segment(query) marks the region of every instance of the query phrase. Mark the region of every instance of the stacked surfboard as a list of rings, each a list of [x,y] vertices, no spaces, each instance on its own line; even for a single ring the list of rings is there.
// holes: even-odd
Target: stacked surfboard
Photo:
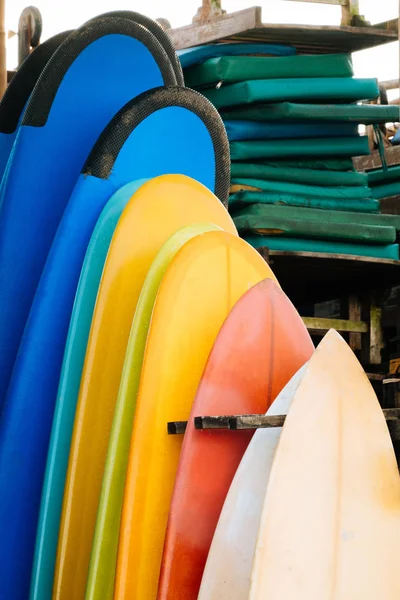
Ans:
[[[379,93],[376,79],[354,79],[351,57],[345,54],[331,55],[300,55],[293,48],[285,46],[255,47],[239,43],[235,56],[223,54],[223,45],[214,45],[214,55],[208,46],[208,55],[190,57],[189,51],[181,57],[186,83],[200,91],[211,100],[221,113],[229,137],[232,163],[229,208],[240,234],[255,247],[266,246],[272,249],[338,253],[398,259],[397,232],[400,224],[398,220],[379,216],[379,198],[398,188],[398,182],[370,189],[367,176],[353,170],[352,157],[369,153],[367,137],[358,135],[358,124],[374,124],[399,120],[398,107],[363,104],[358,102],[377,98]]]
[[[133,12],[117,12],[97,17],[75,31],[62,34],[35,50],[17,73],[0,107],[2,171],[0,216],[0,598],[16,600],[253,598],[399,598],[400,585],[395,563],[400,546],[400,482],[391,441],[378,402],[358,362],[338,333],[330,332],[315,351],[301,319],[260,254],[240,237],[226,207],[229,193],[229,143],[219,113],[204,96],[183,86],[182,70],[168,37],[156,23]],[[258,431],[197,431],[193,418],[203,415],[259,414],[288,415],[284,427]],[[168,422],[187,421],[185,436],[167,434]]]

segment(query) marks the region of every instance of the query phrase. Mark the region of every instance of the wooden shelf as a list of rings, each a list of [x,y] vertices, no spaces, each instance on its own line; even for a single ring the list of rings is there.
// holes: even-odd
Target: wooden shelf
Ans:
[[[397,31],[396,22],[385,24],[381,24],[379,29],[371,26],[356,27],[350,26],[318,26],[271,24],[263,23],[262,16],[262,11],[260,7],[254,7],[244,10],[224,15],[202,24],[185,26],[180,28],[167,30],[176,49],[181,49],[212,42],[243,42],[283,44],[288,44],[296,47],[299,53],[325,54],[330,53],[350,53],[392,42],[397,40]]]
[[[374,290],[384,290],[400,284],[400,261],[347,255],[300,252],[291,252],[271,251],[267,254],[260,249],[263,256],[267,259],[285,292],[297,307],[325,301],[349,295],[353,293],[359,294],[370,292]]]

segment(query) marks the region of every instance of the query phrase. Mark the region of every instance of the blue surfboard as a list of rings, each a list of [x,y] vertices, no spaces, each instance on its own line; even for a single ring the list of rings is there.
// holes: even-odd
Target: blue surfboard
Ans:
[[[55,51],[71,32],[70,30],[56,35],[48,39],[37,47],[23,62],[11,80],[0,103],[0,182],[3,175],[13,144],[15,140],[22,115],[28,100],[35,85],[45,66]]]
[[[98,288],[108,250],[115,227],[124,208],[131,197],[146,180],[139,180],[127,184],[114,193],[102,211],[92,234],[85,257],[78,285],[69,327],[57,395],[42,493],[35,548],[30,595],[30,600],[42,600],[51,599],[57,543],[65,480],[68,464],[69,452],[74,422],[75,412],[86,349]]]
[[[99,15],[91,20],[99,19],[116,17],[125,18],[133,21],[141,25],[150,31],[156,37],[163,47],[170,61],[175,74],[177,85],[184,85],[183,73],[180,61],[171,40],[169,36],[156,21],[142,14],[132,11],[112,11]]]
[[[51,57],[37,83],[28,104],[13,147],[12,160],[3,179],[0,210],[0,404],[4,397],[18,347],[36,288],[49,250],[58,225],[83,165],[98,136],[110,120],[124,104],[144,91],[160,85],[176,85],[176,80],[172,67],[163,47],[148,30],[128,19],[106,18],[88,23],[71,34]]]
[[[226,133],[218,113],[202,95],[184,88],[156,88],[129,102],[111,121],[98,140],[85,165],[57,230],[30,312],[16,360],[0,422],[0,489],[4,490],[0,496],[0,598],[4,590],[17,598],[26,597],[31,570],[38,513],[47,452],[64,349],[75,294],[86,250],[95,224],[106,203],[115,191],[132,180],[171,173],[180,173],[196,179],[217,193],[226,202],[229,185],[229,154]],[[17,537],[19,545],[12,545]]]

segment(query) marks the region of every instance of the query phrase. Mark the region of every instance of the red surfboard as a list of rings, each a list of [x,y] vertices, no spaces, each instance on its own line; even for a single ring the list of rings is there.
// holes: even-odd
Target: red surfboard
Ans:
[[[314,349],[311,339],[298,313],[288,298],[272,280],[264,280],[252,288],[236,303],[223,325],[210,354],[193,406],[184,439],[170,511],[163,555],[158,595],[158,600],[197,599],[207,555],[224,501],[237,468],[253,434],[249,431],[226,432],[222,431],[199,431],[194,429],[193,416],[264,413],[282,389],[303,364],[311,357]]]

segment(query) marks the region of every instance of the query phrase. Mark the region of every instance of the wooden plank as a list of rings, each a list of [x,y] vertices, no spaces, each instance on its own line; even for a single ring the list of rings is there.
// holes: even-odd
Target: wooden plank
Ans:
[[[375,169],[379,169],[382,168],[382,162],[378,150],[373,150],[370,155],[366,156],[354,157],[353,162],[355,169],[360,172],[363,172]],[[388,166],[400,165],[400,146],[394,146],[385,149],[385,158]]]
[[[207,23],[196,25],[190,25],[167,31],[174,45],[177,50],[193,46],[212,42],[222,38],[229,37],[247,30],[251,30],[260,25],[261,21],[261,10],[258,6],[224,15]]]
[[[361,321],[361,305],[358,298],[356,294],[350,294],[348,300],[348,306],[349,320],[357,322]],[[349,344],[353,351],[361,350],[361,333],[357,333],[351,332],[349,335]]]
[[[286,415],[276,415],[272,416],[264,414],[254,414],[252,415],[239,415],[217,416],[198,416],[194,418],[194,425],[197,430],[246,430],[277,427],[282,427],[286,419]],[[167,427],[168,433],[171,435],[184,433],[187,425],[187,421],[179,421],[175,422],[168,422]],[[389,408],[382,411],[387,422],[400,420],[400,408]]]
[[[391,79],[393,80],[388,80],[381,82],[379,82],[379,85],[383,87],[384,89],[389,90],[398,89],[399,87],[399,80],[397,79]]]
[[[353,52],[398,40],[396,32],[386,29],[379,30],[374,27],[309,26],[303,25],[264,24],[261,17],[262,13],[260,7],[253,7],[244,10],[224,15],[220,17],[198,25],[190,25],[168,31],[176,49],[181,49],[197,45],[213,42],[239,41],[252,42],[289,44],[295,46],[299,52],[310,53],[320,53]]]
[[[331,329],[335,329],[339,332],[367,333],[369,328],[367,323],[360,321],[353,321],[341,319],[336,319],[312,317],[301,317],[310,334],[319,335],[323,336],[328,331]]]
[[[381,327],[382,309],[380,299],[380,295],[372,292],[370,302],[370,364],[381,364],[382,360],[381,356],[381,352],[384,347],[382,325]]]

